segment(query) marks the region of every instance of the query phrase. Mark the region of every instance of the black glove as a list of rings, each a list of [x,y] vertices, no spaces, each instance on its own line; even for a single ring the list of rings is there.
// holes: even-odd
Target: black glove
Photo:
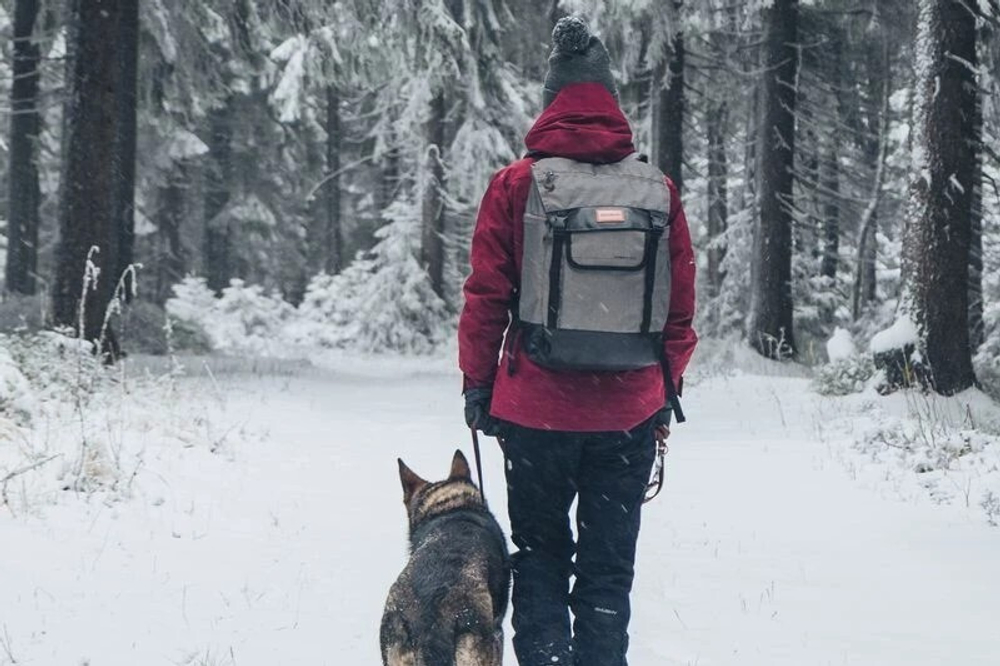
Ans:
[[[465,403],[465,421],[470,428],[482,431],[485,435],[494,437],[499,435],[501,422],[490,415],[490,406],[492,395],[492,388],[471,388],[464,391]]]

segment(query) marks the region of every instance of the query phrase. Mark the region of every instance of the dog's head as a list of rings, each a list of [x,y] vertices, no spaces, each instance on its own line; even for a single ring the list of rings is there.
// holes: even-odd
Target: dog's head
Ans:
[[[411,528],[423,520],[433,516],[459,509],[483,507],[482,497],[473,482],[470,467],[465,457],[460,450],[456,450],[448,477],[443,481],[429,482],[415,473],[400,458],[398,461],[400,478],[403,490],[403,500],[407,510]]]

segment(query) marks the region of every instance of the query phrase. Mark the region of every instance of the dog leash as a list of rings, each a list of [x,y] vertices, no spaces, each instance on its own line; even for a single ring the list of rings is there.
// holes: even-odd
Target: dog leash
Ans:
[[[655,430],[655,439],[657,447],[657,455],[653,477],[647,485],[646,492],[643,503],[647,503],[657,497],[663,488],[665,476],[665,456],[670,451],[666,441],[670,435],[670,431],[668,427],[663,426]]]
[[[475,428],[470,428],[473,444],[475,461],[479,483],[479,488],[484,504],[485,502],[485,491],[483,483],[482,463],[480,446],[478,434]]]

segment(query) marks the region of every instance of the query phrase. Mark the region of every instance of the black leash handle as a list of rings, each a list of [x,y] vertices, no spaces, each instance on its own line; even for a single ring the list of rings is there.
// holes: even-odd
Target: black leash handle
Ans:
[[[472,437],[476,467],[479,484],[479,488],[482,498],[485,504],[485,491],[483,483],[482,463],[480,445],[477,431],[474,427],[470,429]]]

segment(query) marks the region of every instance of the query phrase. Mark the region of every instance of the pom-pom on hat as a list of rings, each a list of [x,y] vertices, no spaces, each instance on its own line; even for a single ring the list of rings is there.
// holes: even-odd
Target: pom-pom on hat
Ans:
[[[617,90],[610,68],[610,58],[606,48],[599,38],[591,34],[587,24],[579,17],[564,17],[557,22],[552,34],[552,50],[549,60],[549,68],[543,88],[543,105],[547,107],[563,87],[574,83],[593,82],[600,83],[617,98]]]

